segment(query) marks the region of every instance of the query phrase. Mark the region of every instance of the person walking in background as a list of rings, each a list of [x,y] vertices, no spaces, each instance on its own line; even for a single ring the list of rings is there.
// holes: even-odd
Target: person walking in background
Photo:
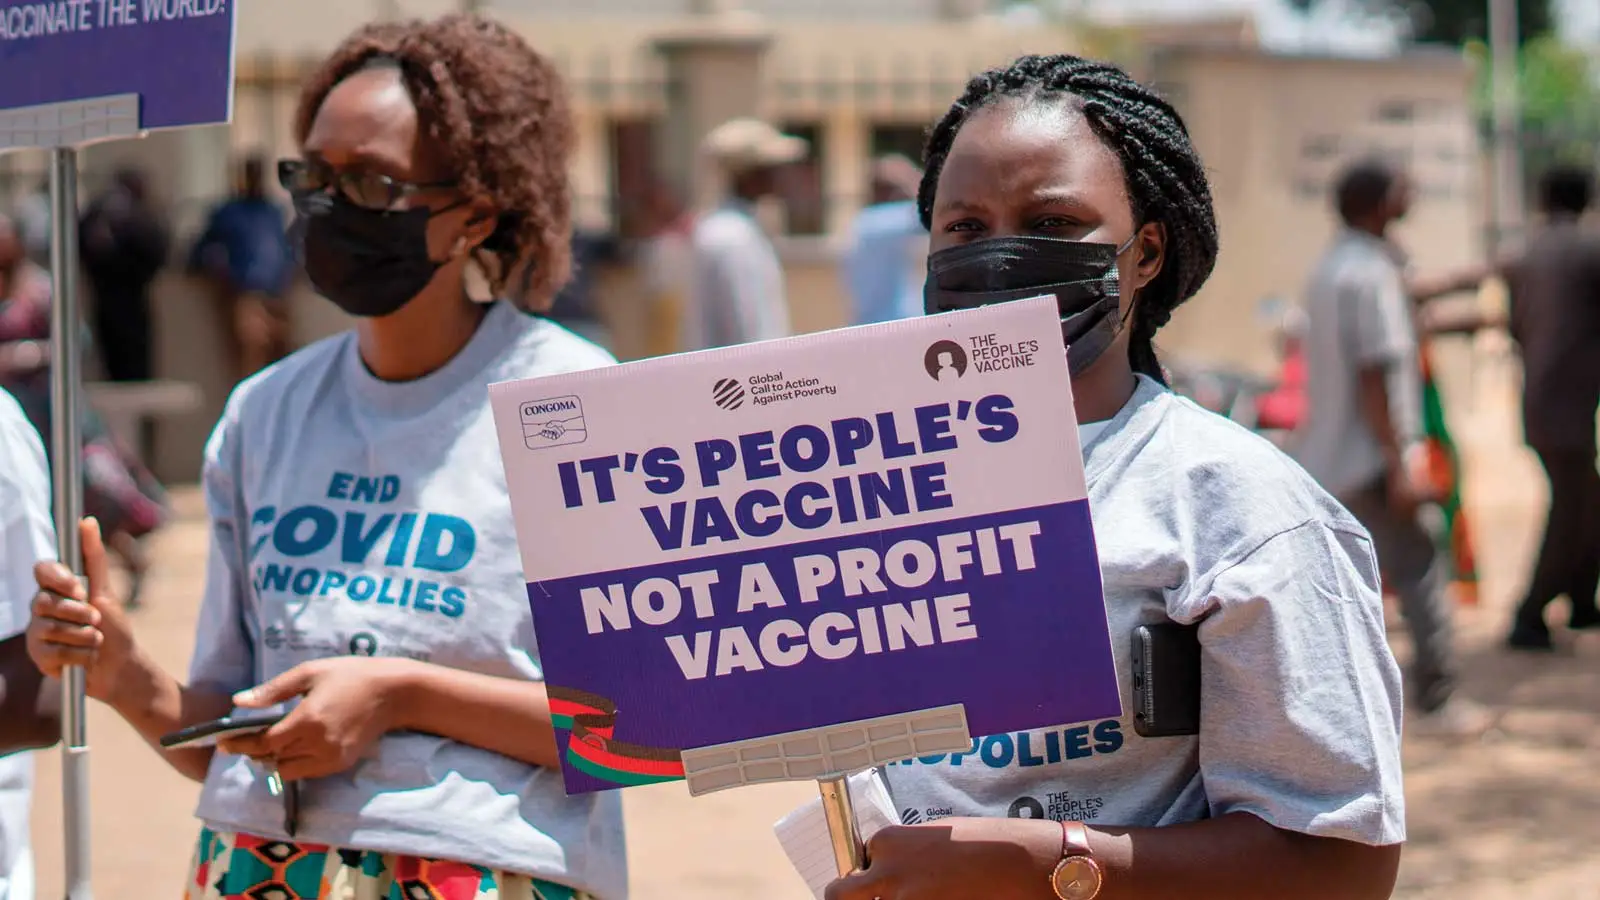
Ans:
[[[12,393],[35,429],[45,437],[52,433],[50,370],[52,289],[49,274],[27,258],[11,220],[0,216],[0,387]],[[132,581],[128,603],[136,604],[149,561],[140,540],[160,527],[167,518],[165,491],[132,451],[118,442],[94,411],[86,406],[81,413],[81,448],[83,463],[85,512],[100,519],[108,542],[127,568]]]
[[[55,539],[50,510],[51,486],[43,443],[15,400],[0,389],[0,897],[4,900],[34,900],[33,869],[29,837],[29,826],[33,760],[29,751],[54,745],[60,733],[52,698],[59,697],[59,688],[47,682],[27,653],[26,638],[30,604],[36,591],[30,560],[55,558]]]
[[[236,193],[213,211],[192,250],[189,263],[190,271],[208,278],[214,290],[237,380],[241,380],[284,357],[290,349],[290,322],[286,298],[296,269],[285,233],[285,211],[267,195],[265,158],[255,154],[242,161]]]
[[[1593,201],[1593,172],[1580,167],[1556,167],[1542,176],[1537,192],[1545,225],[1534,234],[1520,257],[1506,266],[1504,273],[1510,297],[1510,332],[1522,352],[1524,373],[1523,416],[1526,443],[1537,455],[1548,477],[1551,500],[1543,541],[1525,594],[1506,641],[1514,649],[1547,650],[1554,646],[1544,611],[1559,596],[1566,595],[1571,605],[1568,623],[1575,630],[1600,628],[1596,594],[1600,586],[1600,474],[1597,470],[1596,416],[1600,408],[1600,235],[1579,223]]]
[[[153,377],[153,339],[151,289],[170,252],[170,235],[151,199],[147,179],[138,170],[124,169],[115,174],[112,185],[92,202],[80,221],[80,244],[83,267],[95,296],[93,320],[106,376],[113,381],[147,381]]]
[[[805,140],[784,134],[766,122],[750,118],[733,119],[714,129],[702,143],[703,154],[725,179],[728,196],[720,206],[697,222],[692,241],[694,257],[694,292],[681,345],[687,350],[720,347],[789,336],[791,327],[782,266],[774,246],[757,219],[755,205],[762,199],[777,194],[780,172],[803,159],[809,150]]]
[[[847,287],[854,303],[852,324],[865,325],[921,315],[921,296],[928,245],[927,230],[922,227],[915,200],[921,172],[910,160],[896,154],[875,160],[870,181],[870,203],[857,216],[850,230],[844,265]]]
[[[1388,235],[1390,226],[1408,212],[1410,187],[1403,174],[1382,161],[1363,161],[1348,167],[1336,180],[1335,201],[1343,226],[1312,274],[1306,301],[1307,416],[1290,443],[1303,466],[1371,531],[1386,585],[1398,598],[1415,647],[1410,684],[1417,713],[1411,720],[1418,731],[1457,736],[1478,735],[1493,725],[1490,713],[1456,694],[1458,671],[1447,585],[1447,565],[1418,515],[1421,503],[1437,499],[1427,485],[1423,468],[1423,389],[1416,323],[1403,268]]]

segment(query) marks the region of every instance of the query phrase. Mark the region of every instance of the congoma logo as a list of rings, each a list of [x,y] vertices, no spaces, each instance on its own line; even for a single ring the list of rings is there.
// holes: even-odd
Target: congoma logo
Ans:
[[[716,405],[722,409],[733,410],[740,408],[746,399],[746,392],[736,379],[724,378],[716,382],[713,388],[713,398]]]

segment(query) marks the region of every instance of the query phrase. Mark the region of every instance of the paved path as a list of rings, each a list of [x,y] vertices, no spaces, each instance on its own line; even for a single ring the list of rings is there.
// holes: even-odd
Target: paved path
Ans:
[[[1411,840],[1397,897],[1424,900],[1600,900],[1600,644],[1579,645],[1552,659],[1507,658],[1492,643],[1532,552],[1544,500],[1535,464],[1504,436],[1516,434],[1508,407],[1497,401],[1469,415],[1461,439],[1478,448],[1470,462],[1476,476],[1471,500],[1479,519],[1485,577],[1483,608],[1462,615],[1468,692],[1510,710],[1497,737],[1465,746],[1418,743],[1407,748]],[[769,825],[790,808],[814,795],[808,785],[743,790],[691,801],[679,785],[633,790],[626,795],[634,895],[649,900],[803,900],[806,894],[773,841]],[[96,707],[91,714],[94,805],[93,852],[96,896],[104,900],[149,900],[177,896],[196,827],[191,817],[196,788],[165,768],[119,720]],[[141,638],[162,661],[179,671],[185,665],[204,564],[204,526],[191,491],[177,497],[184,516],[155,541],[156,568],[145,591],[150,605],[137,616]],[[40,758],[35,824],[41,900],[62,896],[58,758],[53,752]]]

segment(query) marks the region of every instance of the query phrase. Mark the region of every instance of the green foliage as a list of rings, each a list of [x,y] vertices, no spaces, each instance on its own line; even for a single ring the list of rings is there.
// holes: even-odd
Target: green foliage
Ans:
[[[1547,35],[1531,39],[1521,50],[1518,61],[1518,85],[1526,171],[1532,176],[1556,162],[1594,163],[1600,140],[1600,65],[1582,50],[1565,44],[1553,36]],[[1486,137],[1490,128],[1492,105],[1492,64],[1487,45],[1473,40],[1465,45],[1465,53],[1476,61],[1479,74],[1476,99]]]
[[[1415,29],[1413,39],[1418,42],[1446,44],[1460,46],[1472,40],[1488,40],[1488,0],[1360,0],[1286,0],[1291,7],[1305,13],[1331,3],[1339,3],[1354,14],[1377,15],[1398,12],[1407,14]],[[1554,17],[1551,0],[1517,0],[1519,19],[1519,39],[1524,44],[1551,33],[1554,27]]]

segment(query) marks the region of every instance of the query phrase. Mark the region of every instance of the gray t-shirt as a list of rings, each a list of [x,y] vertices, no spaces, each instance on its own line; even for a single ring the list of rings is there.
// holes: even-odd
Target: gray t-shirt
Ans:
[[[904,821],[919,822],[950,816],[1012,816],[1130,827],[1163,826],[1243,811],[1283,829],[1380,845],[1402,842],[1405,834],[1399,741],[1401,705],[1400,675],[1386,643],[1375,556],[1363,528],[1269,442],[1143,379],[1129,404],[1085,446],[1086,475],[1124,709],[1122,718],[977,738],[968,752],[909,761],[886,767],[885,778]],[[1199,737],[1142,738],[1133,727],[1131,658],[1134,628],[1167,620],[1198,624],[1202,648],[1202,721]],[[1040,677],[1051,677],[1052,661],[1039,660]]]
[[[1337,238],[1312,274],[1306,297],[1307,418],[1292,439],[1292,452],[1311,475],[1337,497],[1376,483],[1386,472],[1381,448],[1361,412],[1359,396],[1359,375],[1362,368],[1386,367],[1390,415],[1404,446],[1422,439],[1422,390],[1415,321],[1405,287],[1403,267],[1389,244],[1374,236],[1346,228]]]
[[[692,239],[694,264],[693,287],[681,338],[683,349],[692,350],[729,346],[790,336],[791,325],[782,267],[774,247],[747,203],[730,201],[697,222]]]
[[[335,336],[296,353],[236,388],[208,446],[203,485],[212,522],[211,556],[190,677],[192,684],[233,693],[309,660],[347,654],[412,657],[448,667],[531,682],[543,678],[486,387],[491,383],[611,364],[610,355],[554,324],[496,302],[467,346],[443,368],[419,380],[395,384],[375,379],[361,362],[353,332]],[[399,732],[382,738],[377,757],[339,775],[306,783],[298,839],[337,846],[448,859],[533,875],[616,900],[627,893],[620,799],[614,792],[568,798],[560,773],[435,736]],[[269,795],[261,768],[245,758],[218,753],[208,773],[197,814],[213,828],[283,839],[281,802]]]
[[[32,571],[35,562],[57,557],[51,515],[51,482],[41,439],[11,394],[0,388],[0,640],[8,640],[24,633],[30,620],[30,604],[37,590]],[[33,760],[31,752],[0,756],[0,900],[32,900],[29,822]]]

